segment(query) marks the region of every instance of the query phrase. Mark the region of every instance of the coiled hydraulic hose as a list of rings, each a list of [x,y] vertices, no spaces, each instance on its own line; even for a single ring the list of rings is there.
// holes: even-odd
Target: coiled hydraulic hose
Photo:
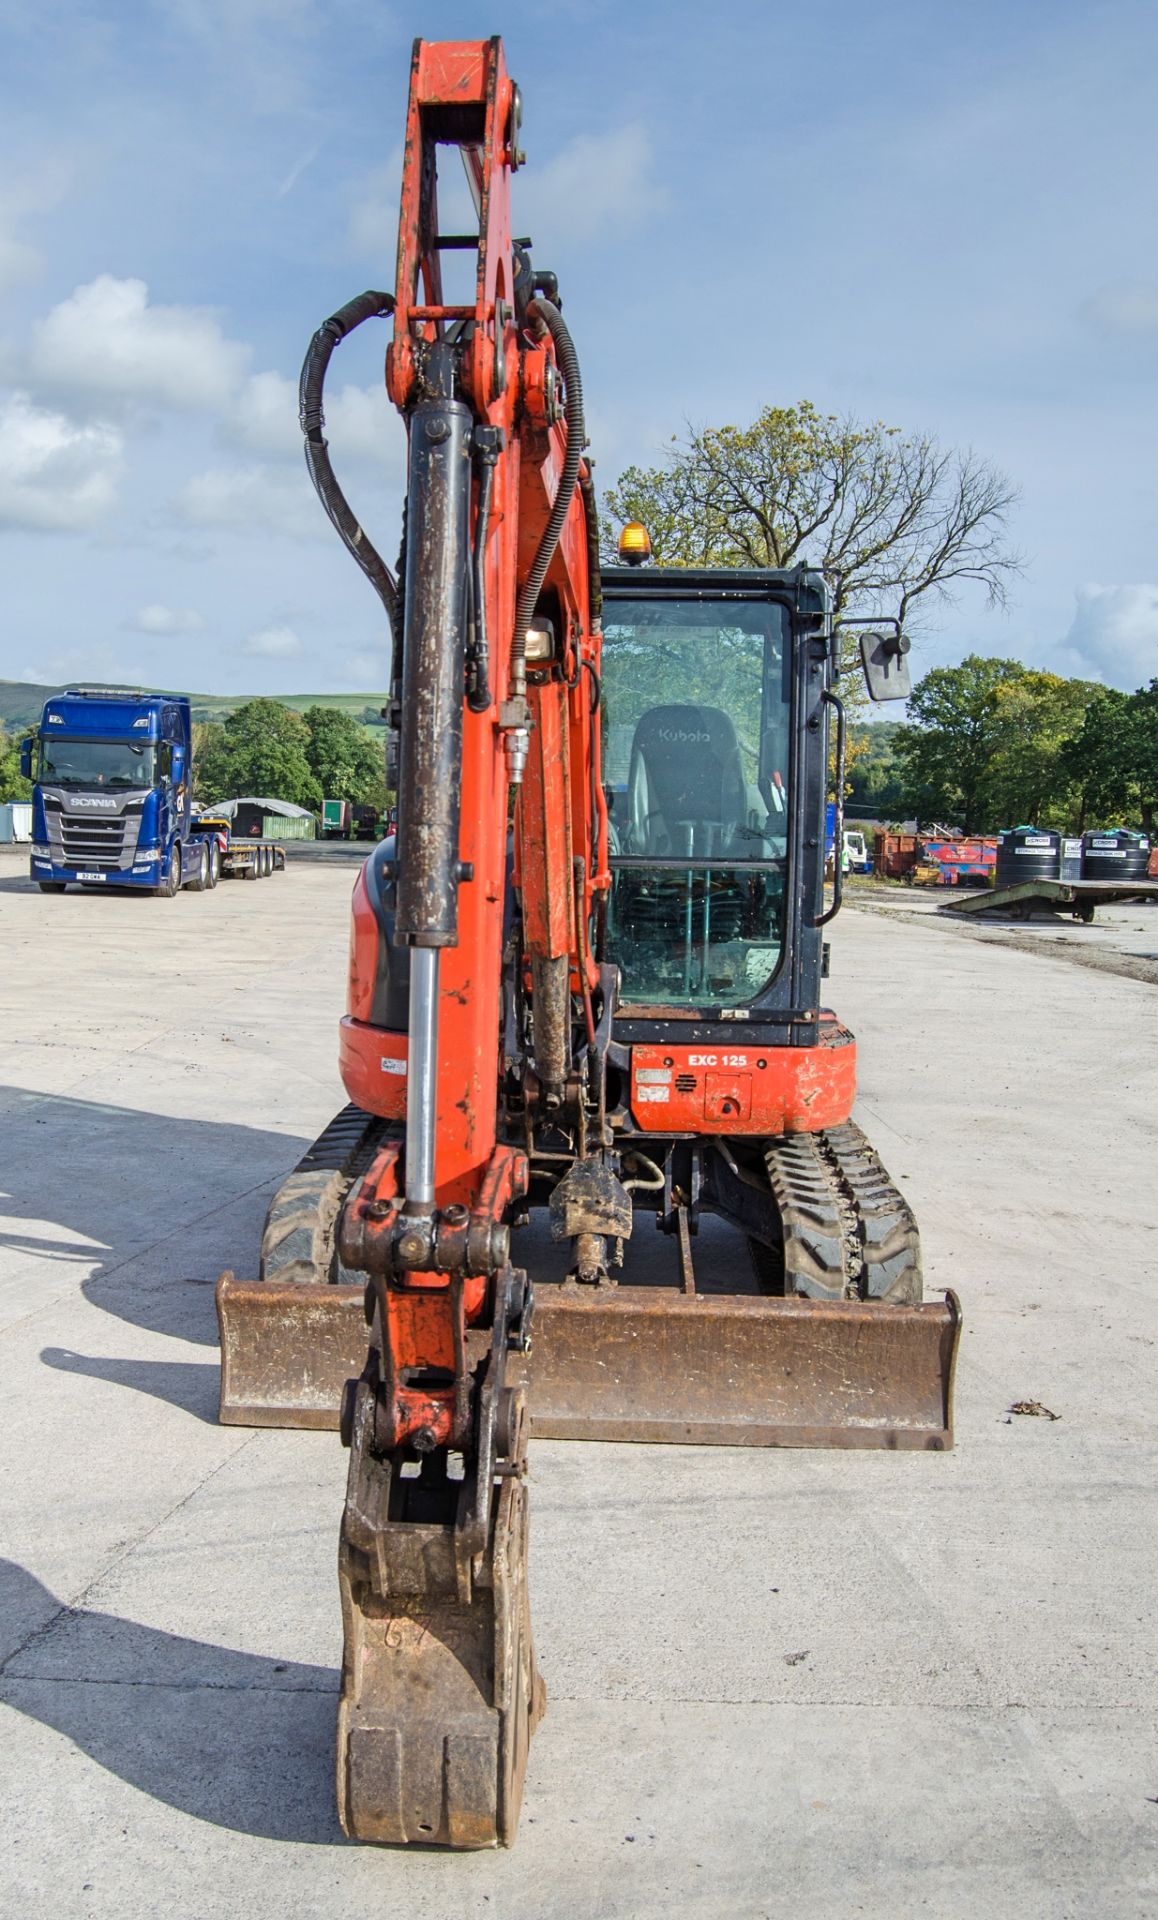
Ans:
[[[331,356],[338,342],[369,318],[389,316],[395,309],[393,295],[369,290],[348,303],[322,324],[313,336],[302,367],[299,390],[299,419],[305,439],[306,464],[315,488],[331,522],[384,605],[397,653],[400,636],[398,583],[362,529],[342,491],[333,470],[324,433],[323,397],[325,378]]]
[[[512,654],[512,691],[520,695],[525,687],[525,650],[528,625],[560,537],[579,476],[585,433],[581,376],[576,350],[558,307],[540,293],[527,304],[528,322],[538,321],[551,335],[565,382],[567,441],[563,470],[546,529],[517,602]]]

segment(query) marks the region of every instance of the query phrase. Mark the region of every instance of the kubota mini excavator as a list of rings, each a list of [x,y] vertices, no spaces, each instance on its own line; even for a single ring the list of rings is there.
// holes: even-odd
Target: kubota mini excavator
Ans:
[[[644,530],[625,529],[625,565],[602,570],[578,364],[555,282],[510,235],[510,179],[519,164],[520,101],[498,40],[414,46],[394,292],[355,299],[316,333],[301,378],[307,461],[331,520],[381,596],[391,626],[399,823],[358,877],[340,1069],[351,1100],[271,1203],[258,1282],[219,1283],[224,1421],[339,1427],[351,1456],[339,1554],[344,1643],[336,1786],[345,1831],[364,1840],[477,1848],[514,1838],[530,1733],[542,1708],[527,1602],[526,1435],[774,1446],[947,1447],[958,1314],[954,1298],[924,1304],[913,1216],[855,1124],[853,1036],[820,1003],[824,929],[841,900],[824,909],[824,817],[830,716],[842,793],[844,714],[832,687],[838,658],[824,581],[815,571],[666,571],[641,564]],[[323,381],[333,348],[356,324],[393,317],[385,383],[409,433],[405,532],[397,577],[379,559],[340,492],[323,438]],[[440,230],[438,149],[460,149],[479,218],[467,234]],[[904,642],[884,628],[861,647],[874,696],[907,691]],[[729,1223],[740,1252],[696,1279],[692,1248],[708,1215]],[[471,298],[445,299],[446,256],[466,253],[475,270]],[[533,1279],[511,1261],[512,1236],[539,1208],[551,1233],[527,1231]],[[648,1230],[670,1273],[639,1247]]]

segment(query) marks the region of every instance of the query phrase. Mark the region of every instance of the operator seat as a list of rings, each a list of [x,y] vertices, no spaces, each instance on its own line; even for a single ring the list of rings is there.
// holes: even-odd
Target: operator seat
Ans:
[[[715,707],[687,704],[667,704],[647,710],[637,723],[632,744],[628,782],[626,852],[636,855],[707,857],[737,852],[748,827],[748,798],[741,753],[733,722],[727,713]]]

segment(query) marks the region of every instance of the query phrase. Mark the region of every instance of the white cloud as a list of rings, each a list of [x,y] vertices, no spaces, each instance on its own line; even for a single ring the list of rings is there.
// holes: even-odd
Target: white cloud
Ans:
[[[653,146],[645,128],[636,122],[603,134],[578,134],[542,167],[530,167],[519,177],[515,232],[532,235],[537,259],[545,259],[544,246],[568,246],[600,236],[609,229],[637,228],[640,221],[666,204],[664,189],[652,178]]]
[[[334,669],[343,683],[357,691],[376,690],[384,694],[389,682],[391,669],[391,656],[388,646],[379,651],[357,651],[346,656]]]
[[[39,275],[43,266],[43,257],[35,248],[19,240],[9,232],[0,230],[0,292],[6,292],[12,288]]]
[[[167,636],[201,631],[204,626],[204,619],[196,611],[189,609],[174,609],[160,603],[151,603],[140,608],[130,624],[138,631],[146,634]]]
[[[1101,680],[1125,690],[1133,690],[1158,675],[1158,585],[1146,583],[1106,586],[1089,583],[1077,588],[1075,618],[1060,648],[1051,654],[1050,666],[1075,676]]]
[[[321,151],[321,144],[315,143],[293,164],[276,189],[276,197],[285,198],[293,189],[304,173],[311,167]]]
[[[181,409],[213,408],[225,404],[245,373],[251,349],[224,336],[216,315],[207,308],[150,305],[145,281],[118,278],[106,274],[78,288],[34,327],[28,364],[31,377],[48,388],[110,399],[159,403]]]
[[[262,466],[209,469],[189,479],[174,503],[179,517],[193,526],[230,528],[247,535],[258,529],[299,539],[332,537],[303,465],[299,473]]]
[[[1135,337],[1158,336],[1158,283],[1138,281],[1121,281],[1101,287],[1086,301],[1082,310],[1083,316],[1099,333],[1120,337]]]
[[[42,251],[20,238],[19,227],[31,217],[42,215],[52,209],[63,196],[69,179],[69,166],[57,151],[31,159],[22,154],[19,169],[7,166],[0,181],[0,294],[39,276],[45,264]]]
[[[286,660],[300,657],[303,652],[302,642],[296,633],[286,625],[261,630],[248,636],[243,643],[241,651],[246,655],[276,660]]]
[[[368,261],[379,263],[379,285],[384,274],[387,285],[393,286],[398,230],[403,150],[400,146],[395,148],[384,165],[366,176],[359,188],[351,210],[348,229],[348,242],[352,253]]]
[[[199,60],[213,62],[222,88],[229,87],[244,97],[247,114],[283,112],[311,103],[317,72],[316,42],[321,33],[335,30],[330,8],[321,0],[155,0],[160,12],[195,41]],[[375,31],[373,19],[364,19],[364,9],[357,20],[363,36]]]
[[[298,384],[276,372],[265,371],[248,378],[222,426],[225,437],[249,451],[266,458],[303,459],[303,441],[298,416]],[[325,409],[325,430],[336,465],[349,458],[395,463],[399,472],[404,441],[400,419],[386,396],[384,385],[368,388],[348,384],[327,394]]]
[[[0,401],[0,525],[47,531],[74,531],[92,526],[114,505],[124,442],[115,428],[102,424],[80,425],[61,412],[36,406],[26,394],[14,393]]]
[[[48,686],[93,684],[116,686],[139,686],[148,684],[148,675],[144,670],[116,655],[101,644],[90,647],[76,647],[42,657],[37,663],[24,666],[16,677],[27,683]]]
[[[560,250],[638,222],[666,205],[666,193],[653,176],[653,146],[646,128],[635,122],[602,134],[579,133],[542,165],[536,152],[525,172],[520,172],[514,193],[514,233],[532,235],[537,259],[544,260],[550,247]],[[392,286],[397,239],[403,151],[397,147],[384,166],[365,176],[351,210],[347,235],[351,251],[366,262],[377,262]],[[465,179],[456,161],[441,165],[438,190],[440,223],[444,231],[473,230],[475,222]]]

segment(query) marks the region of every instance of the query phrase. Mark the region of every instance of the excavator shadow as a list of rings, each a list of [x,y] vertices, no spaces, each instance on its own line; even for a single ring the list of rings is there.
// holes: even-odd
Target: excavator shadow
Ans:
[[[237,1264],[248,1243],[255,1266],[269,1196],[310,1142],[298,1135],[219,1121],[208,1121],[6,1085],[0,1087],[0,1253],[18,1263],[37,1261],[39,1286],[53,1269],[81,1268],[80,1292],[91,1305],[133,1326],[216,1350],[213,1284],[222,1268]]]
[[[235,1262],[248,1240],[256,1263],[268,1197],[310,1143],[299,1136],[229,1123],[158,1114],[134,1107],[3,1085],[0,1093],[0,1262],[36,1262],[36,1287],[68,1270],[82,1270],[79,1291],[88,1304],[133,1328],[174,1338],[204,1351],[204,1362],[88,1353],[63,1345],[46,1346],[40,1358],[54,1370],[112,1382],[172,1404],[197,1418],[215,1424],[218,1386],[217,1331],[212,1290],[220,1269]],[[66,1336],[80,1340],[83,1317],[69,1314]]]
[[[214,1362],[161,1362],[89,1355],[58,1347],[45,1347],[39,1356],[43,1364],[59,1372],[112,1383],[150,1396],[176,1407],[207,1424],[218,1425],[219,1369]]]
[[[227,1830],[294,1844],[346,1845],[333,1808],[334,1729],[339,1677],[334,1668],[250,1654],[168,1633],[113,1614],[66,1606],[23,1567],[0,1559],[0,1598],[7,1616],[44,1621],[0,1668],[0,1701],[55,1730],[133,1788],[196,1819]]]

